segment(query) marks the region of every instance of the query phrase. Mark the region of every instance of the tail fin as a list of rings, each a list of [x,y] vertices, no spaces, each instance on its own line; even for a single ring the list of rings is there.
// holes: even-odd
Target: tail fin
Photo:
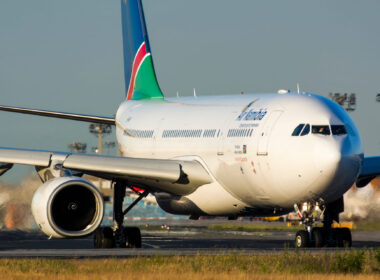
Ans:
[[[124,62],[124,71],[126,87],[126,96],[127,100],[133,100],[155,98],[163,98],[163,95],[158,84],[153,64],[146,27],[142,4],[141,0],[121,0],[122,23]]]

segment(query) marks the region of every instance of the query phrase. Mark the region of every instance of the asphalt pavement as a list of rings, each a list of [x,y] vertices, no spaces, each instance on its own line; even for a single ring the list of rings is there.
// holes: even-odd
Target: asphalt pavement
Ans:
[[[189,226],[171,229],[142,230],[142,249],[93,249],[93,236],[77,239],[50,239],[40,232],[36,231],[0,230],[0,258],[35,257],[58,258],[92,258],[115,257],[128,257],[161,255],[166,256],[203,254],[207,255],[222,254],[270,254],[282,252],[286,250],[294,250],[293,242],[295,231],[267,231],[253,232],[231,231],[218,231],[210,230],[203,226]],[[380,231],[352,231],[353,241],[352,248],[358,249],[369,248],[380,248]],[[312,253],[321,251],[332,252],[345,249],[329,248],[314,248],[305,250]]]

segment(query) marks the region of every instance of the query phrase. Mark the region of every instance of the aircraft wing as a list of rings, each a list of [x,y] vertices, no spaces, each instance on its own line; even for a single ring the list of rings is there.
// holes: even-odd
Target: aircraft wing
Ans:
[[[60,172],[71,171],[74,173],[82,173],[95,176],[101,178],[113,180],[123,180],[134,186],[140,186],[151,191],[162,191],[177,195],[185,195],[190,193],[200,186],[212,182],[212,178],[202,164],[196,161],[190,161],[163,159],[148,159],[95,155],[77,154],[58,152],[34,150],[6,148],[0,148],[0,175],[10,169],[13,164],[17,164],[34,165],[40,176],[43,181],[50,179],[48,175],[58,171]],[[50,170],[50,172],[40,172],[45,170]]]
[[[373,157],[368,157],[364,158],[362,170],[357,181],[356,182],[357,187],[362,187],[366,186],[369,182],[375,178],[375,177],[380,176],[380,156],[377,156]]]
[[[69,119],[79,121],[98,123],[108,124],[111,125],[115,125],[115,120],[113,117],[109,117],[90,115],[79,114],[63,112],[43,110],[18,107],[5,106],[1,105],[0,106],[0,111],[7,111],[25,114],[29,114],[34,115],[49,117],[65,119]]]

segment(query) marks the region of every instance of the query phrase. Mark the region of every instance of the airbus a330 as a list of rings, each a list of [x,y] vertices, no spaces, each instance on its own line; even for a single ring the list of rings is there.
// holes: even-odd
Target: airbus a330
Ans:
[[[127,187],[137,192],[140,200],[149,193],[154,195],[160,207],[169,213],[187,215],[196,218],[200,216],[273,216],[296,211],[306,229],[296,233],[295,247],[324,246],[351,246],[351,234],[349,228],[331,229],[333,221],[339,221],[339,215],[343,210],[343,194],[354,184],[359,187],[363,187],[380,173],[380,157],[364,157],[359,132],[349,115],[336,103],[317,94],[293,92],[285,92],[266,94],[242,94],[192,98],[188,97],[166,98],[160,88],[155,74],[141,0],[121,0],[126,90],[125,100],[118,109],[115,117],[106,117],[48,111],[6,106],[1,106],[0,110],[97,123],[114,125],[120,153],[118,157],[35,150],[0,148],[1,173],[5,172],[15,164],[34,165],[43,183],[33,196],[32,212],[37,224],[44,233],[54,238],[72,238],[85,236],[94,233],[95,248],[123,247],[141,247],[141,236],[139,228],[124,225],[124,216],[135,204],[123,210],[123,201]],[[104,214],[104,203],[102,195],[93,184],[80,176],[84,174],[111,180],[113,188],[113,227],[100,227]],[[323,222],[323,227],[314,226],[319,222]],[[317,209],[322,215],[314,215]]]

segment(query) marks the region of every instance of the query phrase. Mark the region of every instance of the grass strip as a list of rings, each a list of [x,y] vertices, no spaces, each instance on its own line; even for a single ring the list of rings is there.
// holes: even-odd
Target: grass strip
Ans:
[[[23,274],[19,274],[7,276],[7,280],[19,279],[38,280],[52,279],[63,280],[72,280],[74,276],[76,280],[110,280],[108,279],[117,280],[144,280],[148,279],[153,280],[246,280],[250,279],[255,280],[332,280],[378,280],[380,275],[376,274],[315,274],[293,274],[283,273],[273,274],[251,273],[215,273],[211,272],[201,273],[184,273],[180,274],[168,271],[164,272],[151,273],[149,272],[137,273],[122,273],[118,272],[110,273],[102,273],[98,274],[92,273],[69,275],[60,274],[56,275],[51,275],[31,274],[27,275]]]
[[[312,254],[294,251],[286,251],[280,254],[260,255],[242,255],[238,254],[207,256],[181,256],[165,257],[161,256],[141,257],[126,259],[65,260],[53,259],[0,259],[0,274],[2,279],[20,279],[24,278],[31,279],[70,279],[74,277],[78,280],[83,279],[134,279],[228,279],[253,279],[254,274],[256,279],[302,279],[293,277],[304,274],[305,279],[316,279],[305,277],[309,275],[319,275],[325,278],[330,275],[356,275],[354,279],[380,279],[380,248],[376,250],[353,250],[334,253],[322,253]],[[362,275],[368,278],[357,278]],[[269,275],[273,278],[264,278]],[[334,279],[344,279],[342,278],[330,278]]]
[[[378,221],[356,221],[358,222],[354,222],[354,230],[361,231],[380,231],[380,222]]]

